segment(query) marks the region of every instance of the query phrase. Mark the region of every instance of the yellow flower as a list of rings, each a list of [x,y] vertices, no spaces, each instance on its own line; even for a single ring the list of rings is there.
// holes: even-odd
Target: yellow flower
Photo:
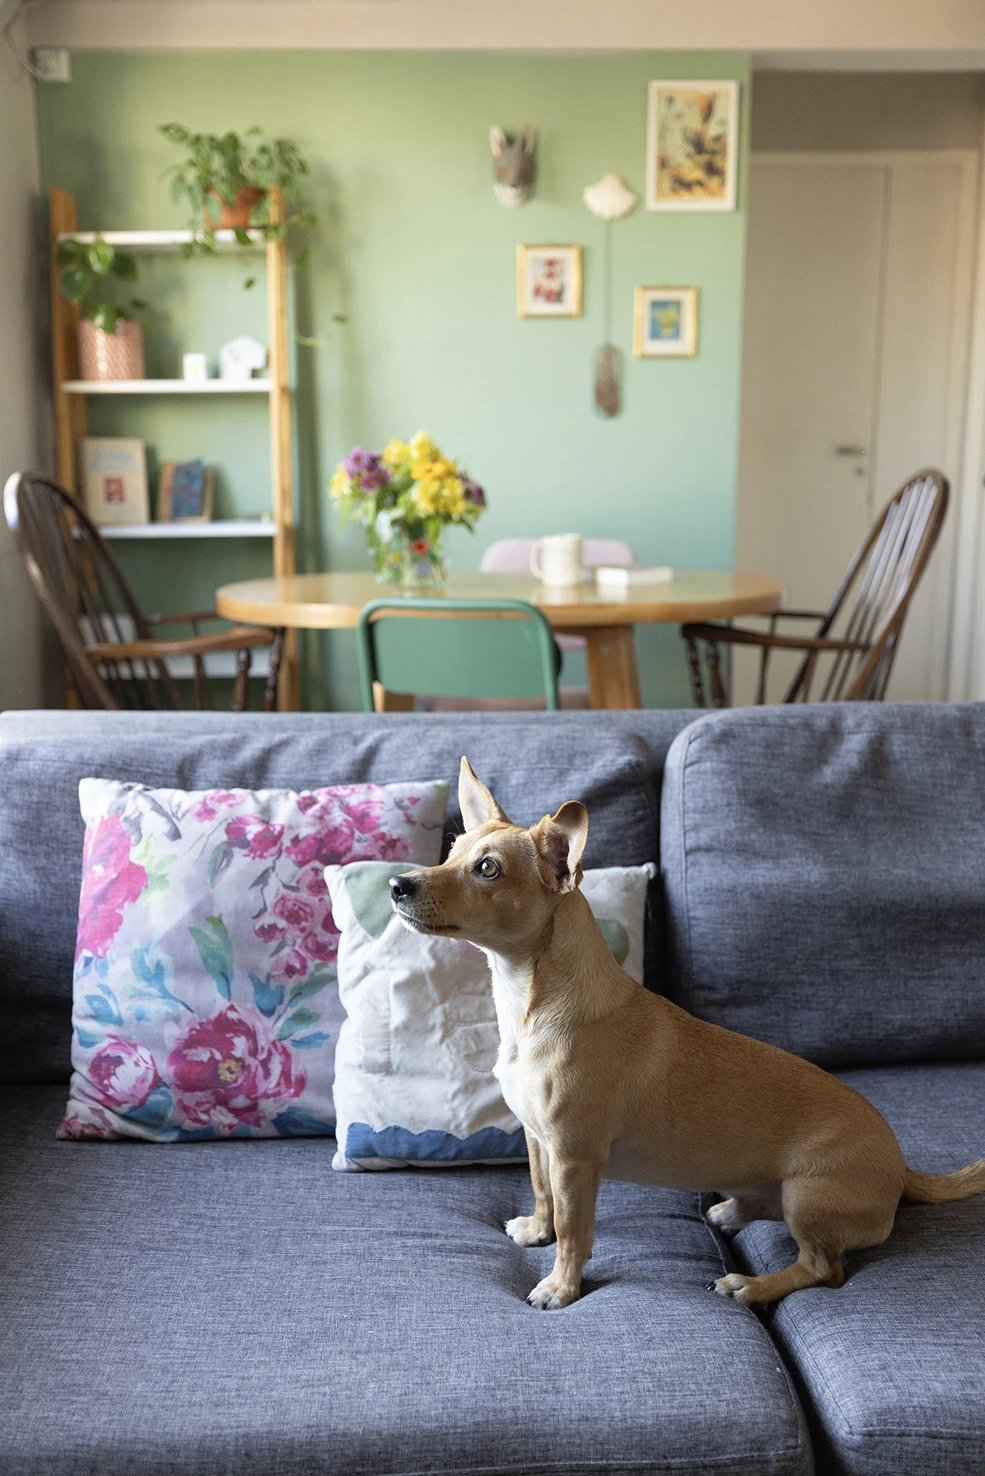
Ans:
[[[447,514],[451,517],[460,517],[467,511],[469,504],[465,497],[462,481],[458,476],[447,478],[444,484],[445,496],[445,503]]]
[[[433,461],[442,457],[439,449],[427,434],[419,430],[410,442],[410,451],[415,461]]]
[[[441,483],[430,479],[419,481],[413,490],[413,499],[416,507],[423,517],[434,516],[443,512]]]
[[[398,440],[391,440],[382,453],[382,461],[391,471],[396,469],[411,458],[411,450],[408,444]]]
[[[335,500],[340,500],[348,494],[351,488],[351,481],[343,467],[339,466],[329,482],[329,494]]]

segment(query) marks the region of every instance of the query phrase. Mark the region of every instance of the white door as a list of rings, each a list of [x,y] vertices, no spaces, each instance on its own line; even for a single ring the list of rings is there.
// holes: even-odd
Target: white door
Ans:
[[[741,434],[736,540],[736,568],[779,575],[789,583],[788,606],[821,610],[828,604],[853,553],[882,507],[909,473],[928,465],[939,467],[958,486],[974,236],[975,157],[971,154],[930,152],[920,155],[754,155],[751,163]],[[941,699],[947,691],[956,510],[952,505],[940,544],[911,609],[887,694],[892,698]],[[734,701],[752,701],[754,661],[748,655],[736,662]],[[776,700],[795,663],[775,659],[769,695]]]

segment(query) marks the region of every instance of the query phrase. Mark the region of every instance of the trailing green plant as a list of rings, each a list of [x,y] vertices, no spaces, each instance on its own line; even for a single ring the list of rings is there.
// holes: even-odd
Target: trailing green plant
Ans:
[[[118,252],[98,234],[90,244],[74,239],[60,241],[57,252],[57,262],[60,269],[60,292],[67,301],[82,304],[82,313],[98,327],[112,334],[120,318],[131,318],[148,307],[146,301],[135,297],[124,303],[111,301],[107,289],[113,277],[123,282],[135,282],[137,274],[136,261],[131,255]]]
[[[253,244],[249,231],[258,230],[266,242],[284,240],[289,229],[310,229],[318,223],[316,214],[301,204],[302,182],[310,172],[308,164],[292,140],[265,138],[260,127],[249,127],[242,136],[232,131],[219,135],[193,132],[177,122],[159,126],[158,131],[170,142],[187,150],[187,157],[165,172],[171,179],[171,194],[176,203],[186,199],[195,214],[189,222],[192,239],[184,251],[187,256],[198,250],[213,253],[223,203],[234,206],[238,190],[250,189],[262,192],[250,211],[249,228],[236,228],[235,237],[242,247]],[[285,202],[285,220],[271,221],[270,188],[279,189]],[[294,266],[306,266],[309,253],[306,248],[293,256]],[[252,286],[256,278],[249,278],[245,285]]]

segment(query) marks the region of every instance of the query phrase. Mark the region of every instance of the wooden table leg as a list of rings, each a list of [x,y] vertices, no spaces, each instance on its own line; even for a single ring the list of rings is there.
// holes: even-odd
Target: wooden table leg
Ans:
[[[640,686],[633,627],[628,625],[587,628],[574,632],[585,637],[591,709],[636,709],[642,706]]]
[[[414,712],[415,694],[396,693],[388,690],[379,681],[373,681],[373,688],[374,705],[376,712]]]

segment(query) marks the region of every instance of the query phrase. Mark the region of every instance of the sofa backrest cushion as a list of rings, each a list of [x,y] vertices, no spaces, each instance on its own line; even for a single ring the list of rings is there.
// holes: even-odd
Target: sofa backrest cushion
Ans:
[[[441,777],[450,783],[448,835],[461,828],[456,806],[459,760],[464,753],[516,823],[531,824],[569,798],[582,799],[591,814],[585,866],[636,865],[657,859],[657,792],[660,764],[673,736],[692,715],[685,713],[619,714],[620,722],[607,721],[607,714],[498,714],[377,716],[360,714],[278,715],[53,713],[9,713],[0,718],[0,1081],[58,1081],[69,1079],[71,989],[83,839],[78,780],[93,776],[189,790],[222,787],[307,789],[347,782],[387,783]],[[629,719],[649,735],[650,744],[630,730]]]
[[[662,802],[662,863],[675,980],[667,991],[687,1009],[707,1020],[779,1045],[825,1066],[985,1056],[985,704],[829,704],[810,707],[737,710],[702,719],[680,734],[667,757]]]

